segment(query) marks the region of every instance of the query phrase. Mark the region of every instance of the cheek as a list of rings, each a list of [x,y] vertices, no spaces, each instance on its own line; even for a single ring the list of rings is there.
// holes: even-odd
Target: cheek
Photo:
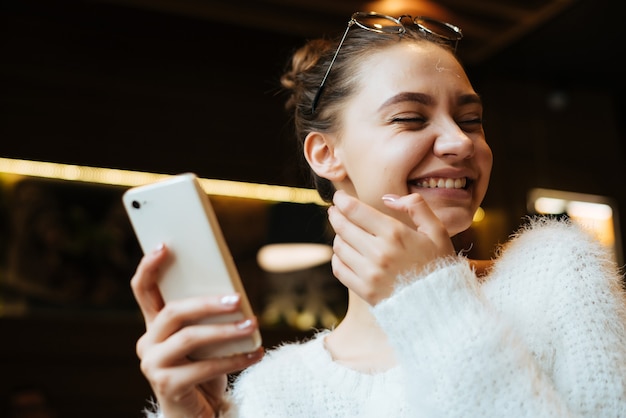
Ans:
[[[481,177],[483,192],[486,191],[489,181],[493,164],[493,155],[491,150],[489,146],[485,143],[483,143],[483,147],[479,150],[478,157],[478,164],[479,164],[482,176]]]
[[[486,141],[483,141],[482,144],[481,150],[482,160],[484,161],[485,169],[486,172],[490,172],[491,170],[492,165],[493,161],[493,153]]]
[[[345,141],[338,149],[338,155],[340,156],[345,173],[345,177],[337,186],[352,195],[367,203],[371,204],[372,200],[372,196],[380,187],[380,183],[383,177],[384,165],[372,150],[374,147],[366,143],[362,144]]]
[[[416,166],[426,159],[431,150],[424,140],[417,141],[410,138],[404,138],[382,142],[381,136],[363,134],[359,141],[346,141],[342,142],[340,153],[346,172],[346,181],[349,182],[349,187],[359,199],[375,207],[387,210],[381,199],[384,194],[394,194],[403,195],[408,192],[407,180]],[[367,141],[373,137],[377,141]]]

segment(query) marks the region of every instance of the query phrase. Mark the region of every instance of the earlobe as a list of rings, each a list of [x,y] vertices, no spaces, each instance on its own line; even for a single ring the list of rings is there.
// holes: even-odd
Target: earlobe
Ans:
[[[310,132],[304,140],[304,145],[303,149],[305,158],[312,169],[317,175],[334,182],[345,179],[345,171],[341,159],[337,156],[335,148],[331,138],[327,134],[323,134],[318,132]]]

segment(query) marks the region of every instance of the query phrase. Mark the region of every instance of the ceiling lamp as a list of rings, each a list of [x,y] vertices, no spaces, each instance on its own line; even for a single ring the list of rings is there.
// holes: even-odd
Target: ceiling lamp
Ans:
[[[267,272],[276,273],[292,272],[311,268],[329,262],[333,254],[332,247],[326,244],[310,243],[278,243],[263,246],[257,253],[257,261],[260,267]]]

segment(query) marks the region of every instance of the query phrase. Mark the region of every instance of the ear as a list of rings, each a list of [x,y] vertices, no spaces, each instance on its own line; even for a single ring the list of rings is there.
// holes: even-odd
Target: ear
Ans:
[[[310,132],[304,140],[303,152],[306,159],[311,168],[318,176],[334,182],[343,180],[346,176],[345,170],[342,162],[336,152],[333,139],[330,135],[317,132]]]

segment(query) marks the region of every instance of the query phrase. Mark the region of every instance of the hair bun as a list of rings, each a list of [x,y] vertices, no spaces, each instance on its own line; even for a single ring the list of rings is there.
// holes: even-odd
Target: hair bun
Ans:
[[[328,40],[324,39],[316,39],[308,42],[294,53],[286,71],[283,74],[280,80],[282,87],[286,90],[290,91],[290,94],[285,105],[286,109],[291,109],[295,104],[305,89],[302,84],[304,79],[303,75],[313,67],[319,61],[320,57],[332,47],[332,43]]]

